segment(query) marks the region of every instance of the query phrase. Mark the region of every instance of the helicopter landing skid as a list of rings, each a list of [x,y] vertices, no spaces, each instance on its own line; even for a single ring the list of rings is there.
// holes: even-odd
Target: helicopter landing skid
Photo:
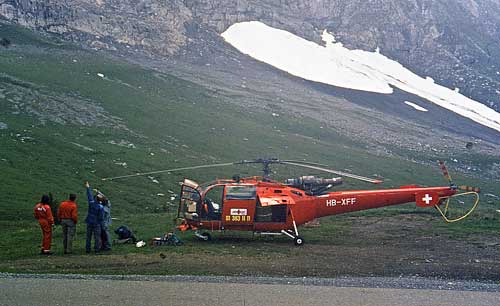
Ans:
[[[195,236],[201,240],[206,241],[211,241],[211,237],[210,233],[206,232],[200,233],[199,231],[195,231]]]
[[[297,230],[294,234],[294,232],[290,230],[282,230],[281,233],[293,239],[296,246],[300,246],[304,244],[304,240],[300,235],[299,237]]]
[[[300,236],[299,236],[298,232],[295,232],[291,230],[282,230],[279,232],[256,232],[261,235],[276,236],[286,235],[287,236],[294,240],[294,244],[297,246],[300,246],[304,244],[304,239]]]
[[[293,239],[296,246],[300,246],[304,244],[304,240],[299,234],[295,219],[293,213],[293,212],[290,208],[290,213],[292,218],[293,226],[293,231],[289,229],[287,230],[282,230],[279,232],[263,232],[259,233],[262,235],[281,235],[283,234]]]

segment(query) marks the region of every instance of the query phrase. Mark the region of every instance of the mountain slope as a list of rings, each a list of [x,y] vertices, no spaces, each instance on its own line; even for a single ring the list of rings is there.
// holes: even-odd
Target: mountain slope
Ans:
[[[323,0],[311,2],[303,0],[281,1],[236,1],[232,0],[214,1],[175,1],[157,2],[153,1],[57,0],[50,1],[0,0],[0,16],[25,26],[63,35],[69,39],[83,42],[91,47],[109,49],[140,50],[168,56],[185,54],[192,47],[203,50],[210,44],[217,43],[208,33],[221,33],[236,22],[257,20],[319,43],[321,31],[327,29],[349,48],[373,51],[378,47],[384,53],[420,75],[429,75],[438,82],[450,88],[458,87],[466,95],[499,111],[498,90],[500,86],[500,39],[500,19],[497,13],[500,9],[500,3],[495,0],[458,0],[451,6],[447,0],[419,0],[405,1],[391,0],[377,1]],[[201,35],[205,39],[201,44],[192,41]]]
[[[107,273],[125,273],[130,266],[115,258],[135,258],[145,256],[128,273],[203,273],[196,264],[186,266],[185,261],[199,262],[200,251],[209,259],[220,258],[220,252],[227,252],[231,262],[241,263],[241,255],[267,260],[261,254],[276,254],[290,258],[289,241],[240,243],[235,250],[233,241],[210,245],[202,245],[191,241],[191,235],[182,236],[190,243],[184,247],[167,251],[177,255],[184,264],[174,265],[161,261],[158,265],[148,265],[158,257],[157,249],[116,248],[98,264],[93,257],[75,255],[69,263],[65,257],[40,259],[34,241],[39,241],[39,229],[32,215],[32,208],[42,193],[52,192],[59,202],[70,192],[77,192],[81,220],[85,215],[84,179],[102,190],[113,200],[114,227],[125,223],[137,231],[141,238],[148,239],[171,230],[171,222],[177,211],[178,182],[187,177],[201,182],[239,174],[243,176],[260,175],[260,167],[217,168],[134,178],[127,180],[102,182],[100,178],[186,166],[233,161],[258,157],[275,157],[307,160],[328,164],[335,168],[363,175],[384,177],[385,183],[375,188],[386,188],[414,183],[426,185],[446,183],[434,162],[436,158],[445,158],[451,168],[471,166],[473,174],[481,174],[481,179],[466,177],[453,171],[455,182],[482,187],[484,193],[500,194],[498,182],[484,177],[497,178],[498,159],[473,150],[453,155],[461,162],[455,163],[444,153],[412,151],[411,158],[433,164],[424,165],[369,149],[365,143],[337,132],[322,121],[312,119],[307,113],[317,113],[319,105],[303,105],[302,100],[311,93],[332,90],[307,86],[288,87],[287,82],[302,84],[303,80],[288,78],[273,70],[265,75],[276,76],[275,88],[257,87],[253,80],[219,88],[222,77],[202,86],[157,70],[145,68],[101,52],[85,50],[51,37],[41,36],[16,26],[0,23],[0,37],[8,38],[13,44],[0,50],[0,156],[1,183],[0,228],[7,229],[0,233],[2,271],[32,272],[46,266],[48,271],[62,272],[102,273],[102,265],[110,268]],[[370,220],[361,222],[359,233],[352,226],[352,215],[325,220],[320,229],[304,230],[309,242],[329,248],[344,243],[359,246],[358,241],[366,240],[364,233],[372,230],[364,222],[374,223],[378,233],[382,225],[372,220],[400,219],[400,213],[419,212],[421,219],[412,225],[417,236],[440,232],[444,240],[449,235],[496,234],[499,226],[492,197],[486,197],[480,206],[466,222],[446,228],[438,219],[431,222],[427,211],[417,210],[413,204],[359,213],[355,219],[364,221],[363,216],[374,216]],[[352,118],[369,119],[378,125],[377,113],[338,98],[335,110]],[[323,174],[276,166],[273,177],[279,180],[298,176]],[[293,111],[281,104],[268,90],[283,94],[286,88],[297,88],[289,94],[297,94]],[[84,226],[79,224],[75,252],[84,254]],[[374,186],[346,179],[341,189],[374,188]],[[242,60],[242,69],[254,67],[257,79],[261,74],[252,61]],[[332,95],[313,93],[313,102],[321,103],[322,97],[330,101]],[[357,240],[343,234],[332,237],[332,233],[354,232]],[[62,253],[60,240],[54,240],[56,253]],[[384,227],[392,235],[400,225]],[[306,248],[304,257],[293,257],[298,261],[311,255]],[[199,70],[200,83],[208,81]],[[324,261],[324,251],[314,257]],[[266,111],[255,105],[263,105],[273,111]],[[473,269],[467,276],[480,274]],[[47,260],[48,265],[41,265],[39,260]],[[481,277],[491,278],[494,271]]]

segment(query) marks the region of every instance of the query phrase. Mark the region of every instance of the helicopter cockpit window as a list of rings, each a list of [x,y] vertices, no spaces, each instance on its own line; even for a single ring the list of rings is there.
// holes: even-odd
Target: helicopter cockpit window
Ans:
[[[247,200],[256,199],[256,187],[251,185],[241,185],[239,186],[227,186],[226,189],[226,199],[229,200]]]
[[[198,192],[194,189],[190,187],[186,186],[185,185],[182,191],[182,198],[191,200],[196,201],[200,199],[200,196]]]

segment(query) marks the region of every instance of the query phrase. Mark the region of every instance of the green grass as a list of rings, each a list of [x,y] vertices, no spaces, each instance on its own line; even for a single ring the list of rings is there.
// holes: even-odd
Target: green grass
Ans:
[[[71,45],[52,41],[50,37],[41,37],[26,30],[0,23],[0,37],[10,38],[13,46],[0,49],[0,88],[19,86],[39,99],[73,98],[80,102],[101,106],[108,115],[119,117],[128,129],[80,125],[73,123],[62,124],[50,121],[43,123],[34,115],[16,114],[12,100],[16,93],[7,91],[0,95],[0,122],[8,124],[8,129],[0,131],[0,162],[2,203],[0,207],[0,259],[34,258],[38,252],[39,230],[31,210],[43,193],[52,192],[58,201],[64,200],[69,192],[77,192],[80,218],[75,252],[83,252],[86,206],[83,182],[87,180],[104,191],[112,200],[115,226],[126,224],[135,229],[141,238],[148,239],[172,230],[172,220],[176,211],[176,201],[170,201],[170,191],[178,194],[178,182],[187,176],[201,182],[234,175],[260,175],[260,167],[247,166],[157,175],[159,185],[144,177],[102,182],[100,178],[193,165],[241,160],[262,157],[279,157],[285,159],[308,159],[369,176],[377,173],[386,178],[383,187],[394,187],[407,184],[441,185],[445,183],[437,168],[426,167],[400,159],[375,156],[366,151],[365,146],[327,129],[320,128],[321,124],[311,119],[290,117],[275,117],[260,110],[243,108],[222,93],[217,96],[209,89],[175,77],[115,59],[98,52],[81,50]],[[260,240],[245,247],[246,242],[253,241],[248,233],[233,233],[241,242],[235,249],[233,243],[223,239],[215,244],[200,244],[187,235],[182,235],[189,245],[170,251],[182,253],[207,252],[211,254],[226,252],[233,255],[272,252],[288,254],[288,248],[274,248],[274,244],[289,243],[285,238]],[[310,243],[338,244],[342,238],[331,233],[350,232],[349,216],[392,216],[411,211],[418,211],[414,205],[404,205],[325,219],[320,229],[306,229],[303,234]],[[464,222],[440,228],[458,236],[498,232],[500,225],[494,211],[499,203],[481,204],[474,216]],[[462,184],[479,185],[487,192],[500,194],[498,182],[478,180],[454,174],[454,180]],[[306,174],[302,170],[277,166],[278,179]],[[147,248],[139,249],[119,245],[115,250],[116,254],[156,252]],[[374,188],[364,183],[347,180],[342,189]],[[135,149],[109,144],[123,140],[134,143]],[[61,252],[61,240],[56,237],[54,244],[55,252]],[[488,163],[493,162],[484,156],[470,156]],[[127,168],[118,164],[126,161]],[[80,146],[92,148],[89,152]]]

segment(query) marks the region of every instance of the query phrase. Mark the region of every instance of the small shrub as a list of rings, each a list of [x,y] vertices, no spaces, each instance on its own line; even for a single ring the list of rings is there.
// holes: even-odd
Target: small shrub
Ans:
[[[0,45],[6,48],[7,48],[11,45],[11,41],[9,39],[5,38],[1,38],[0,41]]]

